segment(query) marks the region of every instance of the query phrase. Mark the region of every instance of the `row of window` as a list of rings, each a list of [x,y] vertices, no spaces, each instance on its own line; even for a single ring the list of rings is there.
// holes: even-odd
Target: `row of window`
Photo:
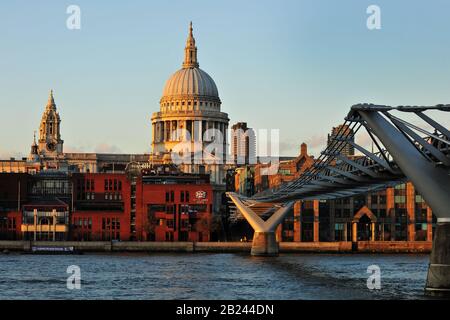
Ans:
[[[75,218],[74,221],[73,225],[74,229],[92,229],[92,218]]]
[[[180,191],[180,202],[189,202],[190,200],[190,195],[189,191]],[[166,202],[175,202],[175,192],[173,191],[166,191],[166,196],[165,198]]]
[[[174,227],[175,222],[174,219],[160,219],[159,221],[159,225],[162,226],[166,225],[168,228],[173,229]],[[188,219],[182,219],[181,222],[181,226],[179,227],[186,229],[187,227],[188,229],[190,225]]]
[[[334,210],[334,217],[339,218],[349,218],[353,216],[356,212],[357,210],[353,212],[353,215],[350,210],[351,209],[345,209],[347,208],[341,209],[338,208]],[[422,208],[416,207],[415,212],[415,219],[418,220],[426,220],[427,218],[427,210],[426,208]],[[386,218],[388,215],[387,210],[383,208],[384,209],[376,209],[372,208],[371,210],[374,214],[376,216],[379,218]],[[402,217],[406,218],[407,214],[407,212],[406,208],[394,208],[396,209],[392,211],[395,213],[395,217]]]
[[[104,182],[104,190],[107,191],[121,191],[122,189],[122,181],[121,181],[117,179],[105,179]]]
[[[93,191],[95,190],[95,186],[94,179],[78,179],[77,182],[77,190],[78,192],[89,191]]]
[[[203,103],[205,106],[218,107],[219,105],[219,103],[210,102],[196,101],[187,101],[187,105],[189,106],[193,105],[194,106],[200,105],[198,106],[203,106]],[[178,101],[176,102],[167,102],[163,103],[163,106],[167,107],[172,106],[179,106],[179,105],[183,106],[185,105],[185,101]]]
[[[116,230],[114,231],[120,230],[120,218],[103,218],[102,221],[102,231],[103,231]]]
[[[16,229],[16,219],[14,218],[9,218],[3,217],[5,218],[0,218],[0,230],[3,231],[12,231]]]
[[[169,214],[173,214],[176,213],[176,205],[156,204],[150,204],[152,205],[148,205],[148,214],[151,215],[157,212],[164,212]],[[182,214],[184,213],[195,212],[207,212],[208,208],[206,204],[192,204],[190,205],[178,205],[178,212]],[[210,205],[209,210],[210,208],[210,212],[212,212],[212,205]]]
[[[104,195],[104,199],[107,200],[117,200],[115,201],[120,200],[118,201],[122,200],[122,194],[120,193],[105,193]]]
[[[104,200],[110,200],[121,201],[122,199],[122,194],[117,192],[105,192],[103,196]],[[96,200],[96,193],[92,192],[85,192],[83,193],[78,193],[77,196],[77,200]],[[101,194],[97,194],[98,195],[102,196],[101,195]]]
[[[178,241],[188,241],[189,235],[190,234],[186,231],[180,231],[178,234]],[[168,241],[174,241],[174,232],[172,231],[167,231],[165,235],[165,240]],[[200,232],[199,237],[199,239],[203,238],[202,237],[202,235]]]

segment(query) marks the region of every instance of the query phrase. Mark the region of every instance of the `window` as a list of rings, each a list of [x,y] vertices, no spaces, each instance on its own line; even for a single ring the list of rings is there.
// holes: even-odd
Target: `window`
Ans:
[[[173,233],[174,232],[166,232],[166,241],[172,241],[174,240]]]
[[[169,202],[170,198],[169,200],[169,193],[167,190],[166,195],[166,202]]]
[[[186,191],[186,202],[189,202],[189,191]]]
[[[344,209],[343,212],[343,217],[347,218],[350,217],[350,209]]]
[[[176,201],[174,199],[174,191],[171,191],[171,202],[172,202]]]
[[[184,228],[188,228],[189,226],[189,221],[187,219],[183,219],[182,221],[181,219],[181,227]]]
[[[118,190],[121,191],[122,189],[122,181],[118,181]]]
[[[372,194],[371,199],[372,204],[377,204],[378,200],[378,196],[377,195],[373,195]]]
[[[179,234],[179,241],[188,241],[188,232],[184,231],[181,231]]]
[[[165,207],[165,211],[167,214],[171,214],[175,213],[174,205],[169,205]]]
[[[184,195],[185,195],[184,191],[180,191],[180,201],[183,202],[184,202],[184,197],[185,199]]]
[[[108,180],[105,179],[104,182],[104,190],[107,191],[108,189]]]

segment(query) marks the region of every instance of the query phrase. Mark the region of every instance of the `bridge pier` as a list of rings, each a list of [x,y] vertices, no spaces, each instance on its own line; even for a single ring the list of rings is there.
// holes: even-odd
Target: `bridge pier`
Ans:
[[[253,241],[251,251],[251,256],[278,256],[279,252],[279,245],[277,241],[275,232],[255,232],[253,237]]]
[[[433,242],[432,253],[431,253],[425,292],[430,295],[437,296],[450,296],[450,219],[438,219]]]
[[[279,224],[283,221],[290,209],[293,205],[293,201],[290,202],[283,206],[277,206],[278,208],[266,222],[262,219],[252,210],[251,206],[245,205],[238,196],[237,194],[230,192],[226,194],[235,204],[237,208],[254,230],[253,242],[252,244],[251,255],[256,256],[277,256],[279,252],[279,245],[276,238],[276,230]]]

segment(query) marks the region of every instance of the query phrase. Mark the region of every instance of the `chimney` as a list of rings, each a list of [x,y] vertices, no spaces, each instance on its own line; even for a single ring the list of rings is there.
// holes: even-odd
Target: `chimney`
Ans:
[[[307,147],[306,143],[302,143],[301,146],[300,155],[305,156],[307,156]]]

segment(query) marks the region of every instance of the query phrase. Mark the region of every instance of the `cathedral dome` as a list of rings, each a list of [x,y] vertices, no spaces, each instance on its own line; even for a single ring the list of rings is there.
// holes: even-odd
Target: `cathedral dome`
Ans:
[[[197,48],[195,44],[195,40],[193,33],[192,22],[189,29],[189,34],[186,42],[185,51],[185,56],[182,68],[174,73],[167,81],[164,88],[161,100],[161,106],[178,106],[183,105],[184,102],[202,105],[208,106],[210,105],[216,107],[220,105],[220,100],[216,84],[212,78],[206,72],[199,68],[199,65],[197,57]]]
[[[163,97],[172,97],[189,95],[204,96],[218,99],[219,97],[217,87],[213,79],[204,71],[199,68],[183,68],[174,73],[167,81],[163,91]]]

